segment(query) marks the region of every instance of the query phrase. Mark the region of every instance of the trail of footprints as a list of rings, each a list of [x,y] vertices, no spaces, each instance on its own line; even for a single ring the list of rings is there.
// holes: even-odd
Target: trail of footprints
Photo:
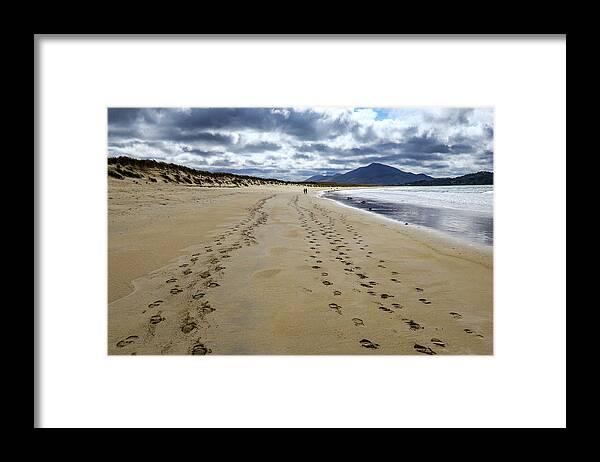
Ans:
[[[216,310],[209,301],[211,289],[219,288],[226,269],[225,262],[231,253],[244,247],[257,244],[254,232],[256,228],[266,223],[269,215],[262,208],[273,195],[260,200],[248,209],[248,215],[238,223],[224,230],[211,244],[204,247],[204,251],[192,254],[185,263],[178,265],[179,270],[164,282],[172,297],[187,297],[183,304],[184,308],[178,311],[176,317],[178,335],[186,337],[182,339],[174,337],[160,347],[161,354],[168,352],[173,343],[190,337],[188,355],[205,355],[213,352],[203,341],[199,333],[204,328],[210,328],[209,315]],[[376,258],[362,235],[358,233],[342,214],[338,219],[333,218],[328,210],[314,203],[310,209],[300,205],[297,195],[288,204],[297,211],[300,224],[304,231],[312,264],[311,269],[317,272],[324,287],[332,287],[332,297],[343,295],[341,291],[335,288],[335,282],[323,265],[325,260],[341,266],[343,276],[355,278],[355,286],[352,290],[358,292],[366,291],[373,299],[373,304],[382,315],[390,316],[404,308],[393,293],[383,292],[379,293],[375,290],[380,283],[366,274],[354,261],[363,258]],[[141,312],[147,316],[147,332],[143,335],[129,335],[116,343],[116,347],[131,350],[130,354],[136,354],[135,347],[141,343],[152,342],[157,330],[169,321],[158,308],[166,301],[156,300],[149,303]],[[438,353],[432,348],[445,348],[447,343],[433,336],[429,341],[431,346],[414,343],[414,351],[432,356]],[[418,331],[426,329],[422,324],[408,317],[401,317],[401,321],[406,325],[409,331]],[[380,349],[381,345],[370,339],[363,338],[359,342],[359,348]],[[343,307],[334,301],[328,303],[329,311],[343,317]],[[397,278],[398,271],[389,270],[389,282],[402,285],[402,281]],[[365,321],[355,316],[351,321],[355,328],[365,328]],[[388,271],[384,259],[378,259],[376,267]],[[462,319],[462,314],[451,310],[448,315],[457,320]],[[431,305],[432,301],[422,296],[416,299],[424,305]],[[465,327],[465,334],[483,337],[483,335]],[[202,258],[205,262],[201,270],[194,269]],[[425,292],[422,288],[414,287],[415,295]],[[388,299],[393,301],[387,304]]]
[[[366,293],[372,296],[379,312],[388,316],[404,308],[402,304],[395,301],[396,295],[385,291],[379,293],[375,290],[380,283],[363,272],[361,267],[354,262],[361,258],[376,258],[362,235],[358,233],[342,214],[338,219],[333,218],[330,211],[316,204],[309,208],[299,204],[298,196],[295,196],[288,205],[295,208],[308,245],[309,255],[313,262],[312,269],[319,272],[323,286],[335,286],[335,281],[328,278],[330,272],[324,271],[324,259],[342,265],[343,275],[356,278],[354,291],[359,292],[368,289]],[[446,349],[446,342],[436,337],[430,337],[429,346],[414,342],[414,350],[419,353],[430,355],[438,354],[433,348]],[[425,325],[407,317],[400,317],[401,321],[406,325],[409,331],[417,332],[425,329]],[[383,347],[371,340],[363,338],[358,342],[360,347],[375,350]],[[333,301],[328,305],[330,310],[338,315],[343,315],[343,306]],[[396,285],[403,282],[397,278],[399,271],[389,270],[389,281]],[[365,328],[365,323],[361,318],[355,317],[350,320],[356,328]],[[423,296],[414,298],[423,305],[432,305],[432,301]],[[377,259],[377,268],[388,270],[385,259]],[[448,315],[457,320],[462,319],[462,314],[451,310]],[[484,336],[465,327],[464,332],[469,335]],[[415,286],[414,293],[421,295],[425,290]],[[341,290],[333,289],[333,296],[341,295]],[[383,303],[389,300],[395,300],[388,304]]]
[[[130,335],[116,343],[117,348],[127,349],[130,354],[137,354],[136,347],[152,342],[156,337],[157,329],[167,327],[173,331],[168,340],[157,346],[162,354],[167,353],[175,343],[184,342],[188,343],[187,353],[191,355],[204,355],[212,353],[212,349],[207,346],[199,334],[202,329],[210,328],[209,315],[216,310],[209,301],[211,290],[221,286],[220,282],[224,276],[227,267],[222,261],[230,258],[230,254],[244,247],[258,244],[254,234],[256,228],[266,223],[269,215],[264,211],[264,205],[273,195],[259,201],[248,209],[248,215],[238,223],[226,229],[216,237],[212,244],[205,246],[203,251],[191,254],[185,263],[177,265],[169,278],[164,281],[164,286],[178,307],[173,320],[176,324],[167,326],[170,320],[158,309],[168,299],[152,301],[140,311],[146,316],[146,332]],[[196,266],[200,266],[200,261],[204,261],[201,269],[196,271]]]

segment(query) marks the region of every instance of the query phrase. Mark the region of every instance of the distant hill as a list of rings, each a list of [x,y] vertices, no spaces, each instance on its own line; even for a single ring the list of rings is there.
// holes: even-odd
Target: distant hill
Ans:
[[[136,182],[155,183],[170,183],[214,187],[239,187],[243,186],[275,184],[281,185],[286,184],[299,184],[275,179],[267,179],[249,176],[218,172],[211,172],[199,170],[176,164],[160,162],[152,160],[136,159],[124,156],[108,158],[108,176],[120,180],[128,180]]]
[[[327,182],[334,176],[320,175],[315,175],[310,177],[303,181],[310,182]]]
[[[482,171],[453,178],[435,178],[428,180],[424,180],[408,183],[405,185],[416,186],[437,186],[460,185],[493,185],[493,172]]]
[[[424,174],[416,174],[408,172],[386,165],[378,163],[371,163],[370,165],[353,170],[343,174],[338,174],[330,176],[316,175],[309,178],[304,181],[333,183],[344,184],[358,184],[381,185],[403,185],[412,182],[423,180],[429,180],[433,178]]]

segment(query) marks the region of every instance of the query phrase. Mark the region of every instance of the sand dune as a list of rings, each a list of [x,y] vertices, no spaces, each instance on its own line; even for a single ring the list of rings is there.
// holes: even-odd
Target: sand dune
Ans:
[[[236,188],[207,188],[160,183],[145,184],[109,178],[109,261],[108,354],[139,355],[172,354],[414,354],[418,355],[469,354],[492,354],[492,256],[490,251],[460,246],[416,229],[387,221],[316,196],[316,187],[305,196],[301,187],[289,185]]]

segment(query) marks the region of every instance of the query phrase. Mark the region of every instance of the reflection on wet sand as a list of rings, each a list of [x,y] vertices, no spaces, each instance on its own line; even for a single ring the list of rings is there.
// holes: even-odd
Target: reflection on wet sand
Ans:
[[[421,226],[450,234],[455,237],[467,240],[475,244],[493,245],[493,216],[483,212],[437,207],[429,207],[422,205],[403,203],[396,203],[385,201],[378,201],[347,196],[342,192],[326,192],[324,196],[350,206],[376,213],[397,221]]]

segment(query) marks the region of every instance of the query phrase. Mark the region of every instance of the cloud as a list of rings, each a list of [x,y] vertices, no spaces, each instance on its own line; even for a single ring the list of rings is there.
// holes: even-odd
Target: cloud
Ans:
[[[493,168],[493,110],[489,108],[355,108],[109,108],[108,113],[108,152],[110,156],[123,155],[134,157],[160,160],[213,169],[226,169],[287,179],[302,179],[315,174],[342,172],[373,162],[379,162],[415,172],[441,176],[455,175]]]
[[[280,150],[282,146],[276,143],[265,141],[260,142],[252,143],[245,144],[235,148],[233,148],[234,152],[249,153],[260,153],[270,151],[276,151]]]

